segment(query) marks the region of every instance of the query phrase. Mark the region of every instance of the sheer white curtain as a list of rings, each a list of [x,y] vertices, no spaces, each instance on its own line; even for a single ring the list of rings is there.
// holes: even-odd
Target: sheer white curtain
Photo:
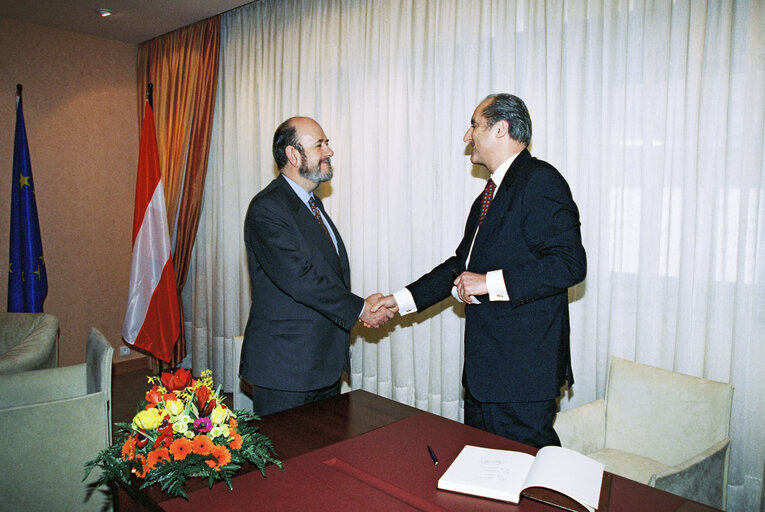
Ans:
[[[485,170],[471,167],[462,138],[475,105],[489,92],[512,92],[526,100],[534,125],[531,153],[555,165],[568,180],[581,211],[583,237],[589,260],[587,281],[570,291],[575,384],[560,403],[563,410],[602,396],[609,355],[735,384],[729,510],[755,510],[759,504],[765,454],[765,257],[765,15],[762,1],[572,1],[260,0],[223,16],[219,91],[202,219],[183,304],[194,369],[211,367],[228,389],[236,379],[230,370],[231,338],[243,332],[251,299],[241,231],[248,201],[276,175],[270,150],[273,130],[285,118],[298,114],[317,118],[334,147],[335,179],[320,192],[350,251],[353,291],[360,295],[397,290],[452,254],[461,236],[469,204],[484,186]],[[352,333],[352,370],[349,384],[455,419],[461,419],[462,307],[451,300],[422,314],[395,320],[378,331],[356,327]]]

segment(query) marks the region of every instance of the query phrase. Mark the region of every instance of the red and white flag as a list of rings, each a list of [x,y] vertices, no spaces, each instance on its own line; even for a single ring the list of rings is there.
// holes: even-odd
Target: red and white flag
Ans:
[[[165,199],[160,172],[158,150],[152,108],[146,101],[140,143],[133,225],[133,244],[129,294],[122,336],[125,342],[150,353],[155,357],[168,363],[171,359],[174,346],[181,334],[180,324],[181,318],[176,290],[171,254]]]

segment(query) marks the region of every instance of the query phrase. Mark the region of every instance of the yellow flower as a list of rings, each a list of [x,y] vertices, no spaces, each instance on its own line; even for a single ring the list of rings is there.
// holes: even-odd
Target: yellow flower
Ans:
[[[177,416],[182,413],[184,409],[184,405],[182,401],[177,399],[172,400],[165,401],[165,407],[168,413],[173,416]]]
[[[160,424],[162,420],[162,413],[156,407],[139,412],[133,419],[133,429],[140,429],[147,431],[156,429]]]
[[[218,405],[212,412],[209,417],[214,424],[218,425],[222,424],[228,420],[229,414],[229,409],[224,406]]]

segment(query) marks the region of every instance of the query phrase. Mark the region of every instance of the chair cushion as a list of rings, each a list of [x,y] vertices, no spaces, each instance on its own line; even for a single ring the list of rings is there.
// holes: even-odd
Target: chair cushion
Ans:
[[[644,484],[652,484],[651,480],[653,475],[670,467],[650,458],[614,449],[606,448],[593,453],[588,454],[588,456],[604,464],[605,470]]]

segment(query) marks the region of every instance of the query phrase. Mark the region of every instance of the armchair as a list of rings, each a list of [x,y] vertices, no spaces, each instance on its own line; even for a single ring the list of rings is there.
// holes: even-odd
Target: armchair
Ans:
[[[558,413],[554,426],[563,446],[583,453],[603,463],[608,471],[717,508],[725,508],[730,443],[729,430],[733,387],[729,384],[711,381],[611,357],[604,398]]]
[[[58,339],[59,321],[55,316],[43,313],[12,313],[0,312],[0,375],[47,368],[55,368],[58,363]]]
[[[101,489],[94,489],[98,474],[95,470],[86,482],[82,481],[85,464],[111,443],[111,388],[113,348],[98,330],[91,328],[86,345],[87,363],[59,368],[38,370],[0,376],[0,457],[6,470],[0,480],[1,508],[9,510],[101,510],[110,507]]]

